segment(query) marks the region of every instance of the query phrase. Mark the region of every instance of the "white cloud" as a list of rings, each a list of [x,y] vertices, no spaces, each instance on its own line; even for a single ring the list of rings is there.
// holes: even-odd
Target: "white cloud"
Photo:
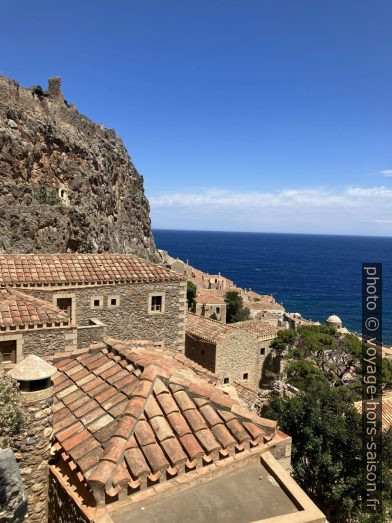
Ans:
[[[348,187],[340,191],[323,188],[287,189],[273,192],[249,191],[231,191],[220,189],[212,189],[184,192],[167,192],[150,196],[153,226],[157,228],[169,228],[211,230],[232,230],[278,232],[295,232],[388,235],[392,235],[391,225],[392,190],[383,186],[373,187]]]
[[[392,169],[388,169],[384,170],[381,170],[380,173],[381,175],[389,177],[390,176],[392,176]]]

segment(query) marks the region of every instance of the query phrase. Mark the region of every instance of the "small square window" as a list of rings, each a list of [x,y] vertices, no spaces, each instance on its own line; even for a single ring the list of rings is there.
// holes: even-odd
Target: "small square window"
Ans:
[[[248,380],[248,373],[244,373],[243,376],[243,380]]]
[[[223,381],[225,383],[223,384],[228,384],[229,382],[229,378],[227,377],[225,377]]]
[[[100,305],[100,300],[98,299],[94,299],[93,304],[94,307],[99,307]]]
[[[265,348],[260,348],[260,356],[264,356],[265,354]]]
[[[111,298],[110,302],[111,306],[116,306],[117,304],[117,299],[115,298]]]
[[[162,309],[162,296],[152,296],[151,301],[151,311],[156,312],[160,312]]]

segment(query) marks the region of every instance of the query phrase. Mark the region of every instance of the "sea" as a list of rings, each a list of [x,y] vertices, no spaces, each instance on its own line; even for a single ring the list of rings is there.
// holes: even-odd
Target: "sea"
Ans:
[[[192,266],[211,274],[220,273],[232,280],[240,287],[250,289],[263,294],[272,294],[278,302],[283,304],[288,312],[300,312],[304,318],[322,322],[331,314],[337,314],[349,330],[361,333],[361,269],[362,263],[382,262],[382,337],[385,344],[392,345],[392,237],[375,237],[299,234],[194,231],[154,229],[153,233],[157,247],[168,251],[170,255],[189,262]]]

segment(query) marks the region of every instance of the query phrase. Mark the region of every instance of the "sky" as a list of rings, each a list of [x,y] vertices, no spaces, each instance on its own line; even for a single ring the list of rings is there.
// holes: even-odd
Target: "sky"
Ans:
[[[0,71],[25,86],[46,85],[48,76],[61,75],[65,99],[76,105],[81,113],[115,130],[123,140],[136,167],[144,177],[145,189],[151,205],[152,224],[155,228],[375,235],[392,236],[392,2],[388,0],[140,0],[92,0],[57,2],[46,0],[0,0]]]

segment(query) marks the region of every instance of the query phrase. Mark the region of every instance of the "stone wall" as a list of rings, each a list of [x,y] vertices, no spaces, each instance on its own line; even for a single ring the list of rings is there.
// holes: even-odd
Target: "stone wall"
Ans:
[[[51,440],[53,432],[52,408],[53,404],[53,388],[35,393],[23,393],[25,404],[25,411],[27,416],[25,433],[15,440],[14,447],[15,455],[19,465],[20,471],[28,496],[28,514],[25,521],[30,523],[47,523],[48,467],[48,461],[50,457]]]
[[[23,292],[28,292],[44,300],[53,302],[57,294],[65,295],[70,294],[74,295],[75,322],[78,327],[88,325],[91,318],[95,318],[107,326],[107,335],[115,338],[130,339],[149,339],[155,342],[163,342],[166,346],[175,348],[180,351],[184,352],[185,336],[186,302],[186,282],[168,281],[164,282],[136,283],[125,285],[87,286],[74,288],[48,289],[26,288]],[[151,293],[164,293],[165,308],[163,313],[149,313],[149,297]],[[118,306],[110,306],[111,297],[116,297]],[[100,300],[101,305],[97,308],[92,305],[94,300]]]
[[[48,518],[49,523],[88,523],[92,520],[84,514],[73,498],[72,491],[61,484],[59,477],[57,477],[54,467],[49,466],[49,495]]]
[[[78,327],[77,332],[77,345],[78,349],[86,348],[90,346],[94,342],[98,342],[102,341],[105,336],[107,332],[107,328],[105,324],[94,318],[92,318],[89,325]]]
[[[32,354],[42,357],[53,354],[57,352],[71,351],[77,348],[76,342],[77,336],[76,328],[63,328],[34,330],[23,332],[23,355],[26,356]]]
[[[256,337],[240,330],[234,331],[218,341],[216,352],[216,369],[215,371],[223,382],[225,378],[229,378],[229,383],[236,381],[244,381],[250,385],[255,387],[259,386],[260,375],[259,344]],[[244,373],[248,373],[248,379],[244,379]]]
[[[216,364],[216,348],[215,344],[197,340],[186,334],[185,349],[185,356],[190,359],[194,361],[212,372],[216,372],[215,368]]]

